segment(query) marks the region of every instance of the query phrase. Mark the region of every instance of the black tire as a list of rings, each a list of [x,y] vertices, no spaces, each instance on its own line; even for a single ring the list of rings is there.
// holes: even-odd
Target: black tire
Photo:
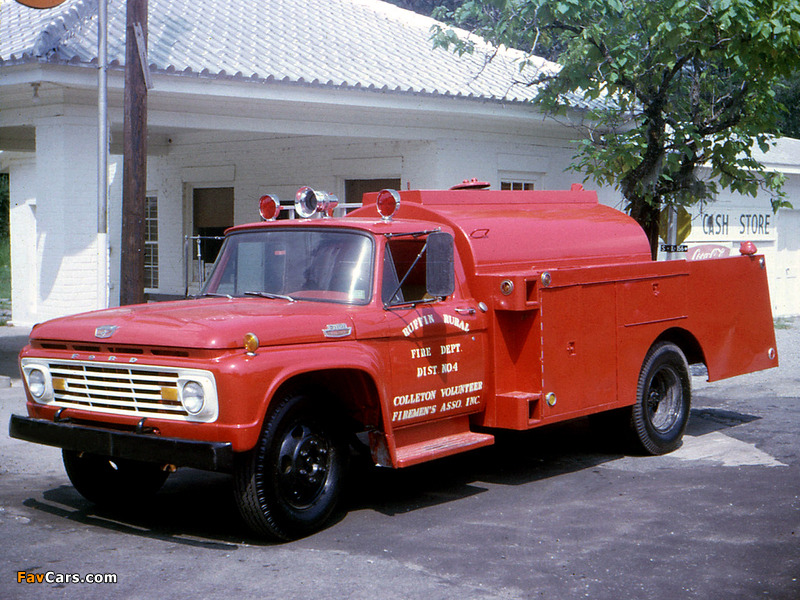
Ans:
[[[139,506],[151,499],[162,487],[169,474],[160,464],[114,458],[62,449],[62,458],[68,476],[75,489],[86,499],[96,504],[128,507]]]
[[[333,415],[317,397],[295,392],[286,396],[271,409],[265,421],[261,436],[255,448],[241,457],[236,467],[235,478],[236,499],[241,514],[247,524],[254,532],[277,540],[288,541],[308,535],[324,527],[335,511],[342,491],[347,465],[347,446]]]
[[[668,342],[660,342],[653,345],[646,355],[640,374],[637,390],[637,401],[632,408],[631,417],[632,428],[639,444],[645,452],[655,455],[668,453],[680,447],[689,416],[691,400],[691,383],[687,361],[683,353],[675,344]]]

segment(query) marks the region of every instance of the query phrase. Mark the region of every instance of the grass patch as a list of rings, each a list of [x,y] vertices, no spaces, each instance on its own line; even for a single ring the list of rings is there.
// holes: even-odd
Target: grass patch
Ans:
[[[794,323],[795,317],[778,317],[774,319],[774,326],[776,330],[785,330],[792,329]]]

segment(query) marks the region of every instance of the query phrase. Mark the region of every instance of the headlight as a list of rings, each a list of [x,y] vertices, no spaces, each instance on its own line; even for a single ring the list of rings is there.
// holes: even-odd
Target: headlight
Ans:
[[[183,385],[181,397],[181,402],[186,411],[193,415],[196,415],[202,411],[205,403],[205,393],[203,387],[200,383],[193,381],[189,381]]]
[[[32,369],[28,372],[27,381],[29,390],[34,397],[41,400],[46,390],[46,378],[44,372],[38,369]]]
[[[43,404],[51,403],[54,399],[54,393],[52,377],[51,373],[45,360],[26,357],[21,360],[22,371],[27,388],[30,395],[35,402]]]

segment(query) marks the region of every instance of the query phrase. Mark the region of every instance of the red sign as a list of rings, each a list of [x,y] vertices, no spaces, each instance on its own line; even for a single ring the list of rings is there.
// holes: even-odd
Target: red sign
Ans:
[[[40,9],[47,9],[55,7],[66,1],[64,0],[17,0],[17,2],[31,8]]]

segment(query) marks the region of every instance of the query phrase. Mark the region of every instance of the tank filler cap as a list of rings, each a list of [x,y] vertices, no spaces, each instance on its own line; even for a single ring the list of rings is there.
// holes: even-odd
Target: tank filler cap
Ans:
[[[450,188],[452,190],[471,190],[488,189],[491,184],[487,182],[480,181],[476,178],[469,179],[465,179],[459,184],[455,185]]]

